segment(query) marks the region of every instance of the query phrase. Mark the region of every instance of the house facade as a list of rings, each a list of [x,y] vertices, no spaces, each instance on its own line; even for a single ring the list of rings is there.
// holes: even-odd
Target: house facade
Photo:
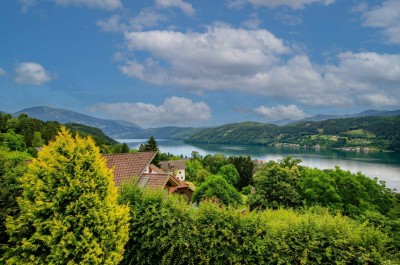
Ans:
[[[167,173],[169,173],[173,175],[178,179],[182,181],[184,181],[185,180],[186,166],[185,160],[172,160],[168,161],[161,161],[160,164],[160,168],[166,172]]]
[[[164,190],[169,194],[177,193],[178,194],[185,194],[188,198],[188,202],[190,202],[193,191],[188,185],[173,175],[159,168],[151,163],[157,152],[139,152],[137,153],[130,153],[118,154],[104,155],[107,167],[114,170],[114,182],[117,187],[121,186],[125,183],[135,181],[136,185],[144,189]]]

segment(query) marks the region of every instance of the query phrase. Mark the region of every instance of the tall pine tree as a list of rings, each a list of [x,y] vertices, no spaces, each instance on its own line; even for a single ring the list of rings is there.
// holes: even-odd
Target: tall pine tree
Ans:
[[[157,153],[152,162],[154,164],[157,166],[159,166],[160,158],[158,144],[154,137],[152,135],[145,144],[141,144],[139,148],[139,152],[156,151],[157,151]]]
[[[18,202],[20,213],[17,217],[8,217],[6,224],[8,233],[10,237],[9,244],[5,257],[6,264],[118,264],[123,256],[124,246],[128,239],[129,208],[117,204],[117,190],[113,182],[113,172],[107,168],[104,160],[94,142],[91,138],[85,139],[78,136],[73,137],[63,128],[54,141],[44,148],[32,162],[29,166],[28,172],[21,177],[23,193]]]

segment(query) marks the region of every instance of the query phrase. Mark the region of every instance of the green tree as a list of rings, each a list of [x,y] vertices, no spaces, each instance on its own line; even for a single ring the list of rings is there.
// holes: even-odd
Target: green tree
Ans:
[[[12,130],[8,130],[8,132],[6,133],[0,133],[0,146],[6,147],[7,148],[12,151],[24,151],[26,148],[26,146],[23,135],[17,134]]]
[[[0,150],[0,251],[8,241],[8,236],[6,232],[6,228],[5,224],[6,216],[16,216],[19,211],[17,201],[17,197],[21,196],[22,192],[19,181],[19,178],[26,172],[27,166],[26,160],[31,157],[26,153],[19,152],[15,151],[11,152],[8,152],[4,150]]]
[[[206,155],[202,161],[203,165],[203,167],[213,174],[217,174],[220,168],[225,165],[228,164],[227,158],[222,154],[217,154],[213,155]]]
[[[211,175],[210,172],[209,172],[205,169],[199,169],[201,170],[197,171],[195,176],[194,181],[198,184],[202,183]]]
[[[7,264],[118,264],[123,256],[124,246],[128,239],[128,229],[129,211],[126,206],[119,206],[117,202],[117,190],[113,182],[113,173],[107,167],[98,149],[91,138],[86,139],[78,136],[72,137],[69,132],[62,128],[55,140],[43,148],[36,159],[29,165],[28,172],[22,176],[21,180],[23,192],[18,202],[20,213],[17,217],[8,217],[6,223],[10,239],[5,258]]]
[[[228,158],[229,163],[233,164],[239,173],[240,179],[237,185],[237,186],[240,190],[252,184],[253,174],[253,173],[255,166],[254,162],[252,161],[250,156],[234,156]]]
[[[41,133],[39,132],[34,132],[32,143],[32,146],[35,147],[42,147],[44,145],[44,141],[41,136]]]
[[[197,175],[199,171],[204,169],[201,163],[197,160],[187,160],[185,161],[186,165],[186,178],[189,180],[195,180]]]
[[[218,173],[218,175],[222,176],[229,184],[236,187],[238,183],[240,178],[239,174],[234,165],[230,164],[228,164],[221,167]]]
[[[145,144],[141,144],[139,148],[139,152],[156,151],[157,151],[157,153],[152,162],[154,164],[159,167],[160,159],[158,144],[154,137],[152,135]]]
[[[235,206],[242,203],[241,194],[221,176],[217,175],[212,176],[208,177],[206,181],[199,186],[193,194],[192,201],[196,202],[200,202],[205,199],[216,199],[220,202],[225,205],[231,205]]]
[[[291,157],[287,157],[279,162],[271,161],[264,165],[263,168],[254,175],[254,179],[256,192],[249,197],[249,204],[250,208],[276,208],[280,206],[289,207],[294,207],[301,204],[301,197],[298,190],[297,183],[300,177],[300,173],[298,166],[301,160],[297,159],[292,159]]]

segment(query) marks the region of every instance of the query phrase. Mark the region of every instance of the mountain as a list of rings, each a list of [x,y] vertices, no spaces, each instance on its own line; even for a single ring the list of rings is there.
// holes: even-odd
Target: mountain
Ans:
[[[146,139],[152,136],[159,139],[165,138],[166,139],[185,139],[201,130],[201,128],[181,127],[175,127],[171,126],[167,127],[153,128],[145,129],[133,123],[127,121],[102,119],[72,111],[63,109],[52,108],[44,106],[39,106],[25,109],[12,114],[17,115],[24,113],[31,117],[46,121],[57,121],[63,124],[75,124],[75,128],[79,124],[90,126],[101,129],[108,137],[116,139]]]
[[[53,108],[42,106],[24,109],[13,114],[18,115],[24,113],[32,117],[45,121],[57,121],[63,124],[69,123],[73,123],[86,125],[98,128],[102,130],[105,134],[113,138],[137,138],[136,136],[141,133],[144,129],[137,125],[126,121],[112,120],[101,119],[69,110]]]
[[[289,124],[296,122],[296,121],[289,119],[283,119],[274,121],[270,122],[267,123],[271,124],[281,126]]]
[[[178,127],[169,126],[165,127],[153,128],[146,129],[141,132],[137,135],[137,138],[147,139],[151,136],[155,137],[157,139],[186,139],[195,134],[201,131],[204,128],[182,127]]]
[[[350,118],[362,117],[379,116],[393,116],[400,115],[400,109],[398,110],[389,111],[385,110],[381,111],[377,110],[368,110],[358,113],[354,114],[340,115],[328,115],[320,114],[292,122],[293,123],[308,121],[319,122],[319,121],[323,121],[331,119]]]
[[[400,151],[400,115],[396,116],[376,116],[349,118],[331,119],[317,122],[309,121],[304,121],[282,126],[252,122],[248,122],[229,124],[214,128],[210,128],[204,129],[185,140],[188,143],[229,144],[268,145],[280,144],[292,146],[314,146],[318,145],[327,148],[368,148],[370,149]]]

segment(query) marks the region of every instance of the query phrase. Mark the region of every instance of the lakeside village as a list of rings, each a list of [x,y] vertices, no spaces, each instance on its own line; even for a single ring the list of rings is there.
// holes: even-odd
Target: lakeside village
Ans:
[[[275,143],[274,147],[281,147],[297,149],[303,148],[304,149],[311,149],[320,150],[321,148],[322,147],[318,144],[313,146],[296,144],[290,143]],[[375,150],[370,148],[364,147],[343,147],[339,148],[332,148],[332,150],[337,150],[351,152],[359,152],[368,153],[371,151],[377,151]],[[390,152],[392,151],[384,150],[380,150],[383,152]]]

